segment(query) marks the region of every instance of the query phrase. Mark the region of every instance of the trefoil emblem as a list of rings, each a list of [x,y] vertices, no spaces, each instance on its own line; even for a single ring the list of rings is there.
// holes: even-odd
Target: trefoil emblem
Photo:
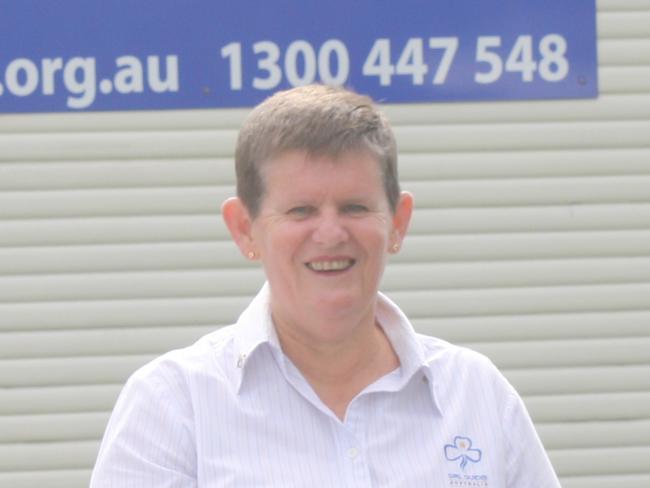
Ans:
[[[482,454],[481,449],[472,448],[472,441],[469,437],[456,436],[454,439],[454,443],[445,445],[444,450],[446,459],[450,461],[456,461],[460,460],[460,468],[464,471],[469,462],[477,463],[481,460]]]

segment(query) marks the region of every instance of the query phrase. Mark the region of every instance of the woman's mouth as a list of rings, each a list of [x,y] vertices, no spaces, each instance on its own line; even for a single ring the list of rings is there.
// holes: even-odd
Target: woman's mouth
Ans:
[[[307,262],[306,265],[310,270],[321,272],[326,272],[343,271],[348,269],[354,265],[355,260],[351,259],[338,259],[334,260],[319,260]]]

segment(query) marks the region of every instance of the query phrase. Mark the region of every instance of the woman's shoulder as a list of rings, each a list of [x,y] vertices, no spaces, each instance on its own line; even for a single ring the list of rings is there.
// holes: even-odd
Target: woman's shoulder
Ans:
[[[223,326],[201,337],[191,345],[169,351],[151,360],[135,371],[128,380],[132,382],[151,381],[162,381],[166,383],[185,383],[191,376],[209,371],[213,374],[218,374],[222,370],[228,356],[229,356],[234,335],[234,326]]]
[[[418,339],[423,349],[424,355],[430,367],[442,368],[465,369],[473,371],[482,371],[486,373],[499,374],[497,368],[489,358],[483,354],[473,349],[463,346],[454,344],[445,340],[432,336],[421,334],[417,334]]]

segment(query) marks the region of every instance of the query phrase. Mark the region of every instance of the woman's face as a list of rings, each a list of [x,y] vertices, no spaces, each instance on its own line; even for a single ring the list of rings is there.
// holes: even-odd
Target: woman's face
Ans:
[[[271,306],[277,328],[289,327],[293,334],[304,335],[306,340],[327,341],[343,340],[351,331],[344,324],[361,323],[366,319],[374,322],[376,296],[388,253],[400,245],[411,215],[412,197],[404,192],[394,215],[390,210],[377,160],[369,152],[349,152],[335,159],[326,156],[314,158],[295,150],[266,163],[262,169],[265,192],[259,214],[251,223],[251,245],[263,264],[271,290]],[[318,323],[327,325],[313,327]]]

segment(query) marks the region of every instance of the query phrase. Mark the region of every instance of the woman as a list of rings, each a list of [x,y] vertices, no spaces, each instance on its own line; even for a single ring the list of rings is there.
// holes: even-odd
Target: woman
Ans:
[[[340,486],[413,487],[426,486],[555,487],[560,486],[520,398],[487,359],[473,352],[415,333],[403,312],[377,289],[389,254],[398,252],[410,221],[414,198],[398,188],[395,139],[387,122],[370,99],[342,89],[312,85],[278,93],[253,110],[240,133],[236,152],[237,196],[224,202],[221,214],[244,257],[262,262],[268,282],[234,325],[208,335],[189,348],[167,354],[134,374],[122,393],[109,424],[90,486],[184,487]]]

